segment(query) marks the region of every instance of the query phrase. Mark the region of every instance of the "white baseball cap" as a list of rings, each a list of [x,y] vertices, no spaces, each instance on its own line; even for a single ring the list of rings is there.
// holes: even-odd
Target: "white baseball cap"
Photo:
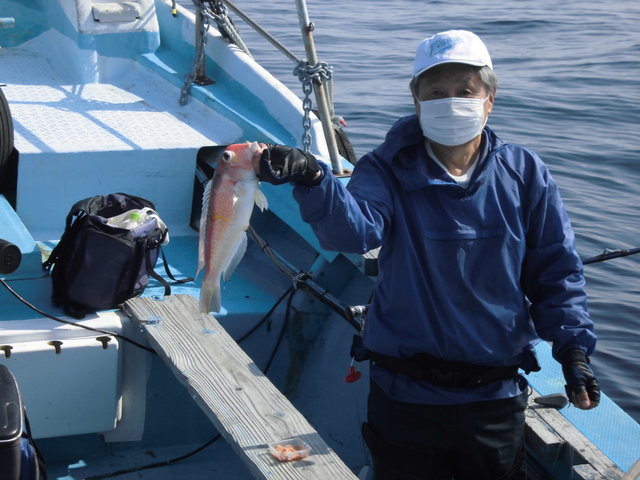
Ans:
[[[465,30],[450,30],[444,32],[438,33],[422,41],[417,48],[415,58],[413,72],[414,78],[418,76],[434,66],[446,63],[461,63],[476,66],[488,66],[492,69],[492,62],[487,48],[480,38],[473,33]]]

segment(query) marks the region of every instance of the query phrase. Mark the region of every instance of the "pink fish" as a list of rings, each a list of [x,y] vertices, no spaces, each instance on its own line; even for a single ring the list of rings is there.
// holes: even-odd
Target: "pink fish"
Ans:
[[[267,206],[267,200],[259,188],[256,172],[257,166],[264,147],[255,142],[228,146],[217,165],[213,178],[205,186],[199,236],[199,258],[197,275],[203,267],[205,271],[200,294],[199,307],[201,312],[221,312],[221,276],[226,283],[244,255],[247,247],[247,231],[254,203],[263,211]]]

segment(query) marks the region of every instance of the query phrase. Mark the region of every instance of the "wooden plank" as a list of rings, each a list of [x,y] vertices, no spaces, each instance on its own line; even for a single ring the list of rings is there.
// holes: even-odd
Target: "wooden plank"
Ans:
[[[531,388],[532,393],[529,397],[528,415],[534,412],[537,418],[546,424],[551,431],[566,443],[565,448],[570,450],[564,454],[573,459],[573,471],[582,472],[588,478],[600,478],[589,472],[589,467],[583,467],[585,464],[589,466],[603,478],[610,480],[616,480],[621,479],[623,472],[587,438],[556,409],[543,407],[534,403],[533,399],[541,394]],[[527,418],[527,431],[530,427]]]
[[[320,436],[304,417],[276,388],[211,315],[199,313],[196,299],[186,294],[160,298],[147,297],[131,299],[125,303],[124,310],[135,321],[139,322],[147,333],[152,345],[186,387],[214,425],[244,462],[255,478],[275,480],[282,479],[352,479],[357,478]],[[302,460],[281,463],[271,457],[266,444],[291,437],[299,437],[312,447],[311,455]]]
[[[603,476],[589,464],[584,464],[582,465],[577,465],[572,468],[572,473],[571,478],[577,480],[609,480]]]
[[[528,409],[525,411],[526,419],[525,439],[527,447],[531,450],[538,459],[543,462],[553,464],[556,459],[559,458],[561,449],[565,443],[564,439],[557,434],[545,421],[540,418],[536,406],[530,404]]]

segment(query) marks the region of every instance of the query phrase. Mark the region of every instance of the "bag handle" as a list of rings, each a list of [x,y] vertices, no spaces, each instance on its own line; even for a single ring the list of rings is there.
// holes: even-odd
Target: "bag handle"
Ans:
[[[163,261],[165,271],[168,277],[172,280],[174,284],[181,284],[193,281],[193,277],[189,277],[177,280],[170,270],[164,251],[161,245],[161,241],[156,240],[152,242],[145,242],[145,257],[146,267],[148,274],[159,282],[164,286],[164,296],[168,296],[171,295],[171,286],[163,277],[156,273],[151,263],[151,258],[150,253],[153,248],[158,247]]]

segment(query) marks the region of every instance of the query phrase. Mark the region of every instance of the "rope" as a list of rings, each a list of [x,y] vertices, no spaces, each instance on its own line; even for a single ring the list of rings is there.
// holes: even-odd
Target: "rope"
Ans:
[[[301,61],[295,68],[293,73],[298,77],[302,84],[302,89],[304,94],[303,103],[303,109],[304,113],[303,120],[303,134],[302,141],[304,152],[308,153],[310,151],[311,139],[311,124],[310,115],[312,108],[311,94],[313,93],[313,81],[321,82],[324,84],[331,81],[333,72],[332,67],[324,62],[319,62],[315,65],[311,65],[308,61]],[[330,100],[331,110],[333,110],[333,102]]]
[[[228,7],[220,0],[208,0],[209,8],[201,8],[202,14],[210,19],[215,21],[221,33],[240,48],[244,52],[251,57],[252,56],[247,47],[242,40],[235,26],[228,15]],[[202,3],[202,0],[192,0],[196,3]]]

